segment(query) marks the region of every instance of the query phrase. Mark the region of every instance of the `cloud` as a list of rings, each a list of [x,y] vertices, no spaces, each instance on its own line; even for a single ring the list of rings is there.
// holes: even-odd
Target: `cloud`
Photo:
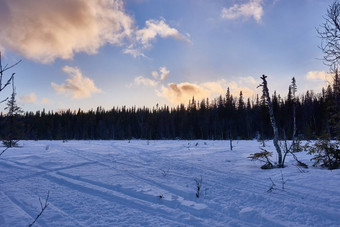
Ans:
[[[164,19],[160,19],[162,20],[149,20],[144,23],[146,24],[145,28],[141,29],[136,32],[136,38],[145,48],[150,46],[150,42],[158,36],[162,37],[163,38],[171,37],[176,39],[185,41],[190,43],[190,40],[185,37],[184,35],[180,34],[178,30],[174,28],[172,28],[168,25],[166,24]]]
[[[318,91],[330,84],[332,83],[334,74],[325,72],[326,71],[309,71],[305,76],[305,81],[303,84],[303,90],[314,90]]]
[[[146,78],[142,76],[139,76],[134,79],[134,83],[137,85],[151,86],[153,87],[157,85],[158,83],[157,81],[147,78]]]
[[[249,0],[249,2],[242,4],[234,4],[232,7],[228,8],[223,8],[222,11],[221,17],[225,19],[235,19],[239,18],[248,19],[252,17],[256,20],[257,23],[260,23],[263,15],[263,10],[262,3],[263,5],[263,0]]]
[[[91,97],[92,94],[95,93],[101,92],[101,90],[97,88],[92,80],[88,78],[83,76],[79,68],[75,67],[65,66],[63,69],[64,72],[68,74],[71,78],[67,79],[66,82],[68,83],[59,85],[54,83],[51,83],[52,88],[56,91],[60,93],[65,93],[63,94],[69,95],[74,99],[86,98]]]
[[[161,80],[160,81],[164,80],[169,76],[170,72],[170,71],[165,68],[167,67],[160,67],[159,70],[159,72],[155,71],[152,72],[152,76],[157,80]]]
[[[53,101],[47,98],[42,98],[41,103],[44,104],[51,104],[52,102]]]
[[[37,97],[36,97],[35,93],[31,93],[27,95],[25,95],[20,97],[20,101],[24,103],[35,103],[37,101]]]
[[[254,91],[256,87],[254,84],[257,84],[253,77],[241,77],[236,81],[232,81],[228,82],[224,79],[217,81],[207,82],[199,84],[191,83],[188,82],[176,84],[174,83],[168,83],[167,87],[163,85],[160,90],[156,91],[157,95],[166,99],[173,104],[187,103],[193,96],[197,100],[208,98],[212,99],[217,97],[220,95],[225,95],[228,87],[229,87],[231,93],[234,97],[238,97],[241,90],[244,97],[252,97],[255,93]]]
[[[157,37],[166,38],[170,37],[179,40],[189,43],[191,43],[190,39],[186,37],[190,35],[184,35],[180,33],[177,29],[171,27],[166,23],[165,19],[161,18],[160,20],[149,20],[145,22],[145,27],[141,29],[137,29],[134,34],[134,43],[125,49],[123,52],[127,54],[131,54],[133,57],[144,56],[143,51],[144,50],[151,47],[151,42],[157,38]]]
[[[160,70],[160,80],[164,80],[169,76],[170,72],[170,71],[165,68],[167,67],[162,67],[158,70]]]
[[[161,67],[159,68],[159,72],[157,71],[152,71],[151,75],[155,79],[151,79],[143,76],[139,76],[134,78],[134,84],[139,85],[150,86],[154,87],[161,83],[161,81],[165,80],[169,75],[170,73],[170,71],[165,68],[167,67]]]
[[[162,86],[161,91],[158,91],[157,95],[165,98],[170,102],[174,104],[185,103],[186,103],[193,98],[194,96],[196,100],[199,100],[210,96],[210,92],[208,89],[196,84],[188,83],[183,83],[177,84],[171,83],[167,85],[169,86],[168,87]]]
[[[230,89],[231,94],[236,97],[237,96],[239,96],[239,92],[242,91],[244,97],[250,97],[254,95],[255,95],[257,86],[261,83],[257,81],[256,81],[254,77],[250,76],[246,77],[240,77],[235,80],[228,83],[228,86]]]
[[[305,77],[307,80],[314,81],[321,81],[325,82],[328,81],[328,82],[332,81],[333,74],[328,73],[324,71],[311,71],[307,73]]]
[[[198,100],[204,99],[208,97],[210,98],[214,98],[221,94],[225,94],[226,90],[226,82],[223,80],[220,81],[212,82],[208,82],[200,84],[190,83],[186,82],[177,84],[173,83],[168,84],[168,87],[162,86],[160,90],[161,91],[157,91],[157,95],[165,98],[170,102],[174,104],[186,103],[194,97]]]
[[[53,62],[56,58],[67,59],[72,59],[75,54],[82,52],[89,54],[93,54],[97,53],[99,48],[107,44],[122,46],[123,53],[132,55],[134,57],[145,57],[142,51],[152,46],[150,43],[158,37],[165,38],[169,37],[191,43],[187,35],[183,35],[176,29],[169,26],[163,18],[159,20],[146,20],[144,28],[138,29],[133,18],[125,12],[123,0],[14,0],[0,0],[0,50],[10,49],[29,59],[43,63],[48,63]]]
[[[133,56],[134,58],[141,57],[147,57],[140,51],[142,50],[134,49],[133,47],[129,47],[129,48],[123,50],[124,55],[125,54],[129,54]]]
[[[56,58],[71,59],[75,53],[82,52],[93,54],[97,53],[98,49],[107,43],[117,45],[122,45],[125,38],[130,37],[133,32],[133,19],[124,12],[122,0],[34,0],[0,0],[0,41],[2,48],[7,48],[16,52],[29,59],[44,63],[53,62]]]
[[[253,87],[243,86],[234,81],[233,81],[229,83],[228,86],[230,89],[231,94],[235,97],[238,97],[241,90],[243,94],[243,97],[250,97],[254,95],[255,93],[254,88],[255,90],[256,86]]]

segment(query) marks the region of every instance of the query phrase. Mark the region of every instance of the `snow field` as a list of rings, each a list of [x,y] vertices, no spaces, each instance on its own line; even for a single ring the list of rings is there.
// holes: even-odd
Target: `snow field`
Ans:
[[[260,170],[261,162],[251,162],[247,157],[252,153],[259,152],[260,143],[253,141],[234,141],[234,151],[229,151],[229,141],[154,141],[133,140],[129,141],[69,141],[64,143],[60,141],[21,141],[22,147],[10,149],[0,157],[0,226],[28,226],[40,211],[39,196],[43,201],[50,190],[49,205],[37,222],[35,226],[340,226],[340,170],[331,171],[311,166],[310,157],[303,152],[297,154],[298,158],[308,164],[310,168],[303,171],[296,167],[293,158],[289,156],[287,160],[287,167],[283,169]],[[194,180],[202,177],[201,198],[196,198],[196,184]],[[266,149],[274,151],[272,144],[268,140]],[[270,177],[275,184],[274,191],[267,192],[272,184]],[[282,191],[282,175],[286,183]]]

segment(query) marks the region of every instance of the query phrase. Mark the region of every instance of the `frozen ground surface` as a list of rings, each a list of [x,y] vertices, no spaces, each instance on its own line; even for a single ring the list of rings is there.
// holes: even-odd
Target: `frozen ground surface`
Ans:
[[[0,158],[0,226],[28,226],[40,211],[39,196],[43,200],[50,191],[49,205],[38,221],[34,226],[340,226],[340,170],[330,170],[312,167],[302,172],[296,167],[292,157],[288,157],[286,169],[260,170],[261,162],[253,162],[248,159],[249,154],[260,151],[258,141],[234,141],[235,149],[230,151],[228,141],[147,141],[133,140],[131,141],[56,141],[20,141],[21,147],[7,150]],[[196,184],[194,180],[202,177],[201,197],[196,199]],[[311,165],[310,157],[304,153],[297,153],[298,157],[303,161]],[[267,192],[272,184],[270,177],[276,185],[272,192]],[[285,183],[282,191],[281,170]],[[270,141],[266,149],[273,151]]]

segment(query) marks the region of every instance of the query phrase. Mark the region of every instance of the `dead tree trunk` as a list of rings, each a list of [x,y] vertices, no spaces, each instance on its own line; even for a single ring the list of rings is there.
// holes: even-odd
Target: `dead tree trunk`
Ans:
[[[264,75],[261,78],[263,82],[259,86],[263,87],[266,97],[269,109],[269,111],[270,119],[273,130],[274,135],[273,142],[274,145],[278,154],[278,167],[283,167],[282,164],[282,154],[281,149],[278,142],[279,140],[279,133],[278,129],[274,115],[273,106],[270,97],[266,79],[268,77]]]
[[[297,139],[296,131],[297,133],[296,120],[296,96],[297,88],[295,78],[293,77],[292,79],[291,90],[293,94],[293,126],[293,143],[292,141],[293,148],[293,152],[297,152],[298,148]]]

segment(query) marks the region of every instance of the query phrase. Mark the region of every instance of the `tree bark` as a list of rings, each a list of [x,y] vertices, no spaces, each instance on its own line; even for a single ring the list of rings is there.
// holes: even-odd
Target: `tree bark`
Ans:
[[[261,78],[263,82],[260,86],[262,86],[265,92],[269,109],[269,111],[270,119],[273,130],[274,135],[273,142],[274,145],[278,154],[278,167],[283,167],[282,164],[282,154],[281,149],[278,142],[279,140],[279,133],[275,118],[274,116],[273,105],[271,101],[268,88],[266,78],[268,77],[264,75]]]

